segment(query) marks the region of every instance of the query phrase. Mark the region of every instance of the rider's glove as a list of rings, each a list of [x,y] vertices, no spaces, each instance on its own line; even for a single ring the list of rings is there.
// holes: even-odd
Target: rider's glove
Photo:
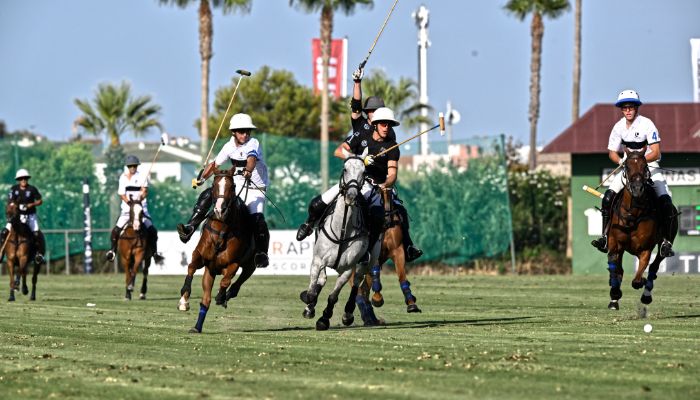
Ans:
[[[363,74],[363,69],[359,68],[352,73],[352,77],[354,82],[359,82],[362,80]]]
[[[27,209],[27,205],[25,204],[20,204],[19,206],[19,210],[24,211],[28,210]]]
[[[373,155],[368,155],[364,157],[364,163],[367,167],[368,166],[373,164],[375,160]]]

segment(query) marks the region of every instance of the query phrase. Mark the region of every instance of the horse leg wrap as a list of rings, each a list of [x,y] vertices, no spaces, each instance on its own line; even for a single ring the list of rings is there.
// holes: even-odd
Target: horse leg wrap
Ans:
[[[200,303],[200,309],[196,325],[195,324],[195,329],[199,332],[201,332],[206,315],[208,311],[208,306],[207,308],[204,304]]]
[[[371,272],[370,272],[372,279],[372,290],[375,292],[381,292],[382,288],[380,277],[381,273],[381,267],[380,265],[376,265],[371,268]]]
[[[186,276],[184,284],[181,290],[181,296],[185,294],[186,293],[191,293],[191,285],[193,278],[192,276]]]
[[[608,263],[609,277],[610,277],[609,281],[609,285],[613,288],[618,288],[621,286],[621,282],[617,273],[617,268],[616,264],[612,263]]]
[[[345,313],[351,314],[354,312],[355,308],[355,303],[353,300],[357,295],[358,291],[358,287],[354,285],[351,289],[351,292],[348,300],[346,304],[344,309]]]
[[[416,298],[416,297],[412,295],[410,288],[410,283],[407,279],[406,281],[401,283],[400,286],[405,298],[405,301],[407,305],[411,302],[415,303],[417,299]]]
[[[365,325],[376,325],[378,321],[374,313],[372,306],[367,302],[363,296],[359,295],[356,298],[356,302],[358,307],[360,311],[361,317]]]

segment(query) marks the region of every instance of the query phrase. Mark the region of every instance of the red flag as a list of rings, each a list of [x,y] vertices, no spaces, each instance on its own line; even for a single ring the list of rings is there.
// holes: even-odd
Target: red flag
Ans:
[[[346,85],[347,77],[347,39],[333,39],[331,42],[331,52],[329,60],[329,93],[332,97],[336,98],[347,96],[347,89]],[[323,85],[321,49],[321,43],[320,39],[314,38],[312,42],[313,87],[315,93],[320,92]]]

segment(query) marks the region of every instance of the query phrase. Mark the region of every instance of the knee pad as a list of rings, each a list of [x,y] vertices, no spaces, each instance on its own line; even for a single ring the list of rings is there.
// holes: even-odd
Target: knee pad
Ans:
[[[198,208],[205,211],[209,209],[212,203],[212,188],[210,187],[206,189],[199,195],[199,196],[196,203],[196,208]]]

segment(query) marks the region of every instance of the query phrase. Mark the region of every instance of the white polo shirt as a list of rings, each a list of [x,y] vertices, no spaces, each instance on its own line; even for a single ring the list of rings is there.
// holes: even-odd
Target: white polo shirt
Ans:
[[[622,151],[623,142],[633,145],[638,142],[640,149],[644,141],[649,145],[660,142],[660,137],[657,129],[655,125],[649,118],[639,115],[637,116],[628,129],[627,127],[626,120],[623,116],[613,127],[609,139],[608,150],[617,152]],[[657,160],[648,164],[650,167],[659,168]],[[628,146],[628,150],[639,151]],[[645,154],[652,150],[648,146]]]
[[[218,167],[222,165],[230,159],[237,173],[244,168],[249,156],[253,156],[257,159],[255,168],[251,176],[251,180],[255,185],[261,189],[267,187],[269,183],[267,167],[263,159],[262,150],[258,140],[252,137],[244,144],[238,147],[233,136],[223,147],[215,158],[215,163]],[[244,184],[244,178],[238,174],[234,179],[236,185],[239,187]]]
[[[142,200],[142,205],[144,209],[147,209],[147,199],[141,199],[141,186],[148,187],[148,180],[144,174],[137,170],[129,179],[128,172],[124,172],[119,179],[118,194],[123,195],[134,200]],[[128,213],[130,210],[129,205],[122,201],[121,204],[121,211]]]

